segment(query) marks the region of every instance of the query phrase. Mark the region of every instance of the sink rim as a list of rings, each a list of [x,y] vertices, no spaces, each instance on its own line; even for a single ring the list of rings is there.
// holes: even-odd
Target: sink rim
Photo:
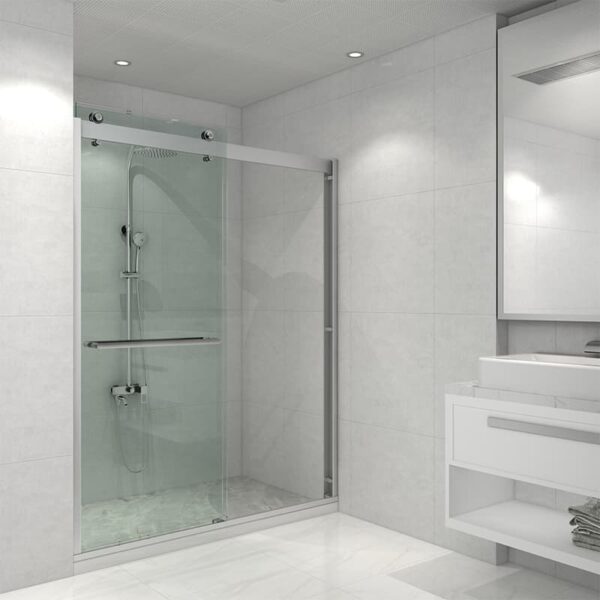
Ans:
[[[557,368],[582,369],[600,369],[600,357],[594,357],[577,354],[563,354],[547,352],[532,352],[530,353],[523,353],[481,357],[480,356],[479,361],[483,362],[505,364],[516,363],[514,364],[525,365],[548,366]],[[544,360],[543,357],[554,358],[564,360]]]

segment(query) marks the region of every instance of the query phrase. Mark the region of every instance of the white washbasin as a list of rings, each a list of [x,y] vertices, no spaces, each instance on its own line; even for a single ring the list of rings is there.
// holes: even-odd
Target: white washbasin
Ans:
[[[479,358],[479,385],[483,387],[571,398],[577,398],[600,401],[600,358],[574,355],[566,355],[534,353]]]

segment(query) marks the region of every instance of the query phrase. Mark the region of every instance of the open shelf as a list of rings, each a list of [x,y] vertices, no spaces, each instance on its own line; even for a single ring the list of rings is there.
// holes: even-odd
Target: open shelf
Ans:
[[[446,524],[450,527],[469,534],[488,539],[501,544],[584,570],[600,574],[600,553],[575,546],[571,540],[570,515],[565,511],[559,511],[519,501],[511,500],[451,517]]]

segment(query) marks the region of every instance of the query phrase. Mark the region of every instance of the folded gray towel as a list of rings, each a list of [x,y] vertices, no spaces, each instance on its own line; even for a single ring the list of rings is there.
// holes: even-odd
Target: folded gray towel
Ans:
[[[595,551],[600,551],[600,499],[594,498],[589,498],[583,505],[570,507],[569,512],[573,517],[570,521],[570,525],[575,526],[572,532],[572,540],[575,546]]]
[[[597,534],[600,538],[600,525],[594,521],[582,516],[577,516],[570,520],[570,525],[583,529],[589,532],[589,534]]]
[[[600,499],[594,498],[589,498],[583,505],[571,507],[568,509],[570,514],[571,514],[575,517],[582,517],[600,527]]]
[[[600,542],[600,535],[597,533],[589,530],[582,527],[577,527],[571,531],[573,535],[577,534],[583,536],[585,536],[591,539],[598,541],[599,544]]]
[[[600,552],[600,540],[586,535],[582,535],[578,533],[573,533],[573,544],[595,550]]]
[[[600,551],[600,547],[586,543],[586,542],[579,541],[574,539],[573,543],[575,546],[594,551]]]

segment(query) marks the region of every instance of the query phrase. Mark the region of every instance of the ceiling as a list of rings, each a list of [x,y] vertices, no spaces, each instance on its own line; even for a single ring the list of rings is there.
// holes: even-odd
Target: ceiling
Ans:
[[[75,0],[75,70],[77,74],[242,106],[287,90],[484,16],[496,13],[511,15],[545,3],[549,0]],[[366,52],[363,59],[349,59],[345,53],[357,49]],[[131,59],[132,65],[126,68],[114,66],[115,59]]]

